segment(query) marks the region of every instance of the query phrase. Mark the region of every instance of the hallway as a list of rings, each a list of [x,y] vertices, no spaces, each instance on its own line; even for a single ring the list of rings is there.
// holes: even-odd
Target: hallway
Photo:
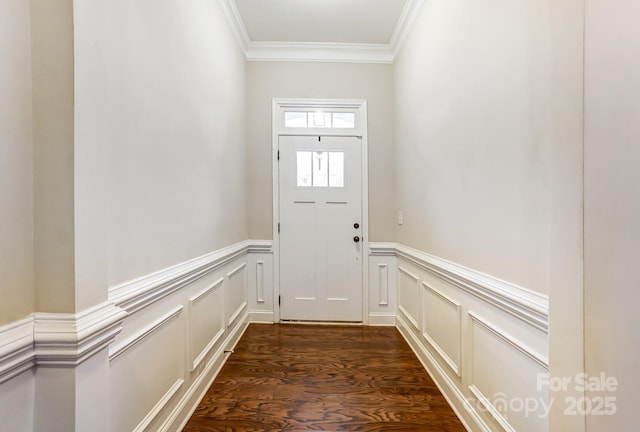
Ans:
[[[314,1],[277,0],[0,0],[0,267],[0,429],[15,432],[176,432],[182,429],[218,374],[235,367],[242,350],[228,356],[247,328],[275,330],[282,319],[357,322],[373,327],[358,332],[398,332],[420,360],[412,373],[422,389],[430,385],[425,370],[469,431],[566,432],[628,431],[636,424],[640,357],[638,300],[640,249],[640,26],[640,2],[632,0],[503,1],[434,0]],[[239,8],[275,30],[306,30],[322,16],[330,21],[319,34],[337,35],[333,24],[340,15],[347,29],[385,2],[392,6],[398,20],[378,42],[262,40],[239,15]],[[339,272],[358,281],[318,283],[316,287],[360,287],[356,293],[296,292],[285,281],[304,263],[322,270],[339,258]],[[291,295],[300,303],[345,302],[356,317],[296,317]],[[333,417],[297,417],[305,406],[285,397],[278,406],[278,423],[305,428],[308,421],[340,422],[343,404]],[[373,413],[380,418],[419,421],[413,414],[437,417],[432,411],[413,412],[413,401],[394,400],[401,394],[381,392],[374,400],[400,404],[396,412]],[[367,353],[353,362],[359,373],[338,362],[335,369],[355,378],[383,364],[393,378],[394,359]],[[382,378],[367,382],[348,398],[363,429],[372,413],[358,410],[359,403],[373,394]],[[284,26],[272,3],[304,7],[305,20]],[[360,150],[335,147],[322,137],[347,135],[361,139]],[[284,380],[285,361],[269,353],[268,373]],[[279,197],[286,178],[298,213],[287,212]],[[319,138],[299,149],[279,138],[305,135]],[[333,358],[316,367],[320,377],[333,373]],[[619,384],[585,388],[583,377]],[[338,14],[333,6],[350,3],[358,12]],[[350,163],[360,158],[359,173],[349,181]],[[360,190],[359,198],[337,196],[342,189]],[[225,413],[224,399],[204,415]],[[284,395],[285,385],[279,380],[270,397]],[[318,196],[302,197],[304,188],[318,188]],[[317,247],[335,238],[345,247]],[[250,400],[261,416],[267,402]],[[359,214],[344,210],[351,202],[359,203]],[[606,413],[592,412],[604,401],[609,401]],[[359,120],[351,108],[367,105]],[[254,385],[246,385],[248,399],[255,395]],[[344,395],[340,386],[326,391]]]
[[[231,356],[197,408],[183,432],[323,430],[328,431],[388,431],[465,432],[464,428],[399,332],[392,327],[294,325],[290,324],[251,324],[243,335]]]

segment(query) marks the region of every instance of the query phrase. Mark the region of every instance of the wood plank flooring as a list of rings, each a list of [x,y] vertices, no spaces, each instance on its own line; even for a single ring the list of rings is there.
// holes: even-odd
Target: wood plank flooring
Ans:
[[[464,428],[398,331],[392,327],[335,326],[281,324],[251,324],[182,432],[241,431],[388,431],[465,432]]]

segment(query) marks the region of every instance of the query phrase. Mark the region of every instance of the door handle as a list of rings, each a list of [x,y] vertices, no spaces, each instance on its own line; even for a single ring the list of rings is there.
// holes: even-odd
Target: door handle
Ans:
[[[353,240],[354,240],[355,243],[358,243],[360,241],[360,237],[358,236],[354,236]]]

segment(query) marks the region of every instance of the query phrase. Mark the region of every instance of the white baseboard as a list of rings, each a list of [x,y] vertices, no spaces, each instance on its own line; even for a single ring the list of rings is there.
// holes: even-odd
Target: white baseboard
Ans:
[[[396,313],[369,313],[369,326],[394,326],[396,323]]]
[[[188,421],[229,357],[232,353],[231,352],[242,336],[250,323],[248,314],[246,314],[239,325],[229,334],[224,342],[207,363],[203,371],[193,383],[179,403],[159,429],[160,432],[181,431]]]
[[[251,323],[265,323],[274,324],[274,311],[259,311],[253,310],[249,312],[249,319]]]
[[[397,318],[396,325],[398,329],[424,367],[431,377],[438,388],[458,417],[467,431],[472,432],[491,432],[491,430],[482,420],[455,384],[448,376],[444,370],[416,336],[402,316],[399,314]]]

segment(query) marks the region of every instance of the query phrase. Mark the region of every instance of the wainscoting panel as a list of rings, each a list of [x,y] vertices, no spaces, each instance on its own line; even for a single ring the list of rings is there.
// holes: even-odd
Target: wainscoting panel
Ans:
[[[224,279],[220,278],[201,291],[189,299],[189,332],[191,372],[200,366],[205,358],[211,351],[221,340],[225,332],[224,312],[223,285]]]
[[[270,247],[262,247],[261,249],[253,248],[249,251],[247,258],[247,273],[248,303],[250,318],[251,322],[274,323],[274,292],[273,269],[273,254]]]
[[[399,311],[403,313],[408,321],[412,324],[413,330],[418,331],[420,330],[420,300],[419,277],[415,275],[412,271],[402,264],[398,264],[398,292],[399,302],[398,307]]]
[[[109,349],[111,392],[112,431],[154,431],[168,432],[179,431],[196,407],[200,399],[224,363],[249,322],[248,301],[248,284],[253,280],[253,294],[258,293],[256,284],[260,275],[265,305],[272,286],[269,278],[272,273],[271,265],[270,243],[248,241],[237,244],[111,289],[115,304],[130,312],[123,324],[123,329]],[[261,261],[259,268],[256,261]]]
[[[231,327],[239,316],[246,310],[247,306],[246,263],[245,261],[226,274],[224,288],[225,286],[225,305],[226,321],[227,327]]]
[[[473,312],[468,312],[471,319],[471,338],[469,387],[482,413],[490,414],[487,419],[493,418],[505,431],[534,432],[547,430],[548,396],[545,388],[539,384],[539,378],[548,372],[548,365],[543,357],[493,324]]]
[[[34,431],[35,378],[33,369],[27,369],[0,383],[0,430],[7,431]]]
[[[128,430],[143,431],[154,421],[156,416],[170,403],[171,399],[180,389],[184,380],[184,354],[181,322],[183,307],[178,306],[165,313],[137,334],[128,339],[118,343],[110,357],[111,383],[110,393],[111,415],[111,430],[115,432]]]
[[[369,258],[369,306],[369,325],[395,325],[395,319],[397,308],[397,262],[395,256],[386,254],[386,250],[379,248],[375,250],[371,250],[371,254]]]
[[[462,306],[458,301],[451,298],[424,282],[423,283],[423,317],[422,334],[424,339],[448,366],[456,376],[461,377],[462,333]]]
[[[488,432],[517,431],[548,432],[548,419],[543,416],[549,395],[537,388],[539,374],[548,372],[548,297],[462,266],[395,243],[372,244],[370,279],[375,283],[379,264],[392,263],[391,257],[396,260],[397,271],[398,305],[396,325],[425,367],[468,430]],[[374,293],[380,288],[377,283],[370,292]],[[535,403],[538,411],[530,412]],[[373,258],[385,261],[374,262]]]

